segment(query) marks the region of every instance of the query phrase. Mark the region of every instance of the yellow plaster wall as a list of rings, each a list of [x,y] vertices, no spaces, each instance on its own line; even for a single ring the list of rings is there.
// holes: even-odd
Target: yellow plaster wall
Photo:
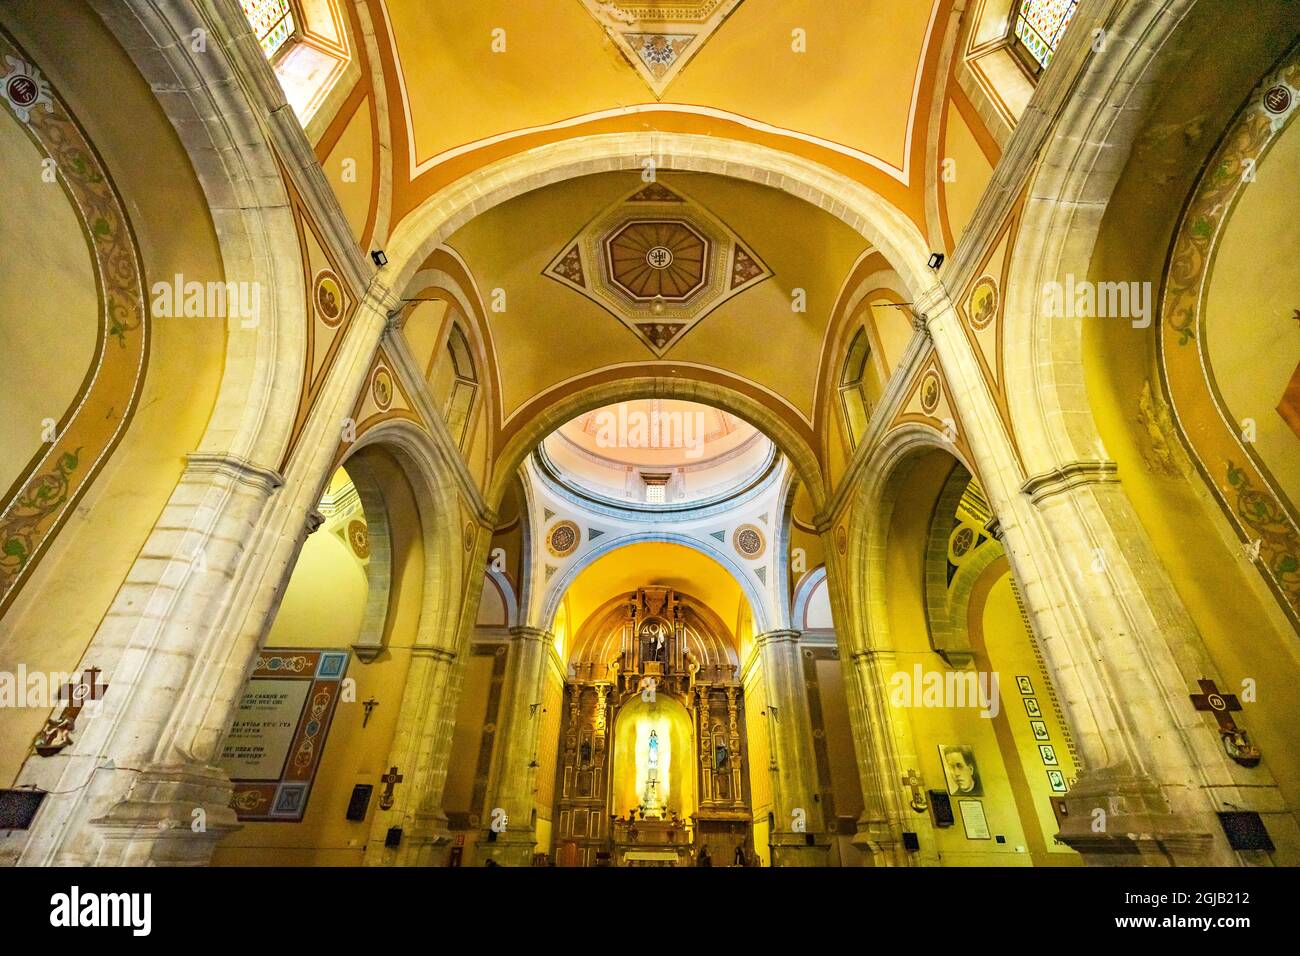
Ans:
[[[226,329],[220,319],[172,318],[153,321],[148,364],[139,405],[127,433],[0,622],[0,669],[69,672],[75,668],[181,474],[187,453],[199,445],[215,399],[224,363]],[[139,245],[146,289],[179,273],[188,281],[225,281],[221,261],[204,197],[174,131],[138,70],[83,1],[63,0],[55,18],[44,0],[14,0],[0,7],[0,21],[23,45],[81,123],[123,197]],[[0,734],[0,781],[13,781],[49,711],[33,708],[5,713]],[[23,248],[2,257],[1,275],[31,256],[29,230],[6,229],[4,243],[20,242]],[[89,293],[68,273],[50,290],[77,313]],[[47,352],[37,368],[44,381],[57,382],[64,359],[61,347]],[[6,216],[28,216],[6,190]],[[26,315],[0,311],[0,329]],[[16,174],[24,178],[39,175],[39,168]]]
[[[361,242],[371,205],[374,170],[371,98],[366,97],[350,118],[342,134],[322,166],[326,176],[334,190],[355,238]]]
[[[977,206],[992,175],[993,168],[980,147],[965,117],[955,103],[948,104],[944,154],[939,161],[952,160],[952,181],[942,181],[942,193],[946,206],[949,226],[955,242],[959,242],[974,214]],[[941,164],[940,177],[945,172]]]

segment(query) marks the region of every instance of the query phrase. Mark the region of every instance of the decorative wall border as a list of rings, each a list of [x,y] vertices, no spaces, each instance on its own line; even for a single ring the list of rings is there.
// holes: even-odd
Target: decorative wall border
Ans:
[[[126,208],[103,162],[70,109],[14,38],[0,29],[0,97],[26,129],[31,140],[56,166],[59,183],[80,218],[95,270],[101,322],[94,357],[80,389],[57,425],[56,439],[38,451],[0,503],[0,614],[4,613],[123,436],[137,407],[149,350],[149,317],[145,302],[144,268]]]
[[[1256,453],[1240,437],[1237,426],[1218,389],[1206,347],[1205,304],[1218,250],[1226,227],[1252,178],[1245,173],[1259,165],[1300,109],[1300,49],[1294,47],[1280,67],[1266,77],[1243,106],[1203,170],[1184,209],[1171,246],[1161,294],[1161,317],[1157,345],[1160,373],[1179,437],[1218,503],[1252,554],[1259,543],[1253,561],[1294,625],[1300,629],[1300,530],[1294,508]]]

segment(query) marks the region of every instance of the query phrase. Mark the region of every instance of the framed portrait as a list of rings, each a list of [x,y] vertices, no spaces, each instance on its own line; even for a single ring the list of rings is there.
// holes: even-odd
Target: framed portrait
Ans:
[[[1030,721],[1030,726],[1035,740],[1040,741],[1045,741],[1050,739],[1049,731],[1045,721],[1040,719]]]
[[[1037,718],[1042,717],[1042,712],[1038,701],[1033,697],[1023,698],[1026,711],[1029,716],[1033,718]]]
[[[1034,693],[1031,681],[1028,676],[1017,676],[1016,681],[1017,687],[1020,693],[1024,696],[1032,696]]]
[[[1053,745],[1049,744],[1039,744],[1040,755],[1043,763],[1048,766],[1059,766],[1059,761]]]
[[[1058,769],[1050,769],[1046,771],[1050,786],[1053,792],[1062,793],[1067,792],[1068,788],[1063,773]]]
[[[964,745],[938,745],[939,752],[949,793],[956,796],[983,796],[982,786],[976,761],[971,747]]]
[[[985,840],[991,837],[982,803],[978,800],[963,800],[958,800],[959,810],[965,831],[966,838],[973,840]]]

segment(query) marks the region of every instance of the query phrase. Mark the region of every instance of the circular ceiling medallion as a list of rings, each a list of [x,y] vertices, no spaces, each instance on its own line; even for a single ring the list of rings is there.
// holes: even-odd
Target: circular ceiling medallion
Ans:
[[[1263,101],[1266,109],[1271,113],[1278,115],[1285,113],[1291,106],[1293,97],[1291,91],[1288,87],[1279,84],[1266,91]]]
[[[547,537],[547,548],[554,557],[564,557],[575,552],[581,540],[581,531],[573,521],[560,521],[552,527]]]
[[[637,301],[667,300],[681,302],[703,289],[707,282],[709,241],[689,224],[680,220],[634,220],[619,226],[605,242],[610,278],[616,287]]]
[[[749,559],[757,559],[764,554],[766,547],[766,541],[762,531],[756,525],[746,524],[738,527],[733,534],[733,546],[738,553]]]
[[[343,313],[343,296],[338,278],[329,270],[324,270],[316,275],[313,293],[313,298],[319,318],[326,326],[335,327],[341,322]]]
[[[464,530],[463,539],[464,548],[468,553],[473,547],[477,536],[475,526],[473,522],[467,522]]]
[[[975,541],[975,531],[967,525],[962,525],[952,535],[950,547],[950,556],[956,559],[956,563],[961,561],[970,551]]]
[[[40,91],[38,83],[30,76],[19,73],[9,77],[5,87],[6,96],[15,107],[24,108],[34,105],[39,97]]]
[[[978,331],[987,328],[993,321],[996,315],[999,298],[998,286],[996,282],[991,276],[985,275],[978,280],[970,296],[968,309],[970,321],[973,328]]]
[[[937,408],[941,397],[941,390],[940,381],[937,373],[931,369],[923,378],[920,391],[922,407],[927,414],[933,414]]]
[[[847,531],[845,526],[841,525],[836,528],[835,535],[835,540],[838,553],[842,556],[846,554],[847,548]]]
[[[368,538],[368,528],[364,522],[354,519],[347,525],[347,539],[355,555],[360,559],[367,559],[370,555],[370,550]]]
[[[374,373],[371,386],[372,396],[377,406],[382,410],[386,410],[390,407],[393,397],[393,383],[391,374],[386,367],[381,366]]]

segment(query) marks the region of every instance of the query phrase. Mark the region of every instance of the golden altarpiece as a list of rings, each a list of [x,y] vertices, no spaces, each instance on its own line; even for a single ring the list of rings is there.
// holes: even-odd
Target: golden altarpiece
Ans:
[[[730,865],[738,861],[738,851],[753,861],[751,796],[745,762],[745,713],[737,661],[728,631],[714,613],[699,602],[670,588],[648,587],[609,602],[577,635],[565,690],[565,713],[558,765],[555,848],[558,865],[683,866],[699,864],[703,849],[712,865]]]

